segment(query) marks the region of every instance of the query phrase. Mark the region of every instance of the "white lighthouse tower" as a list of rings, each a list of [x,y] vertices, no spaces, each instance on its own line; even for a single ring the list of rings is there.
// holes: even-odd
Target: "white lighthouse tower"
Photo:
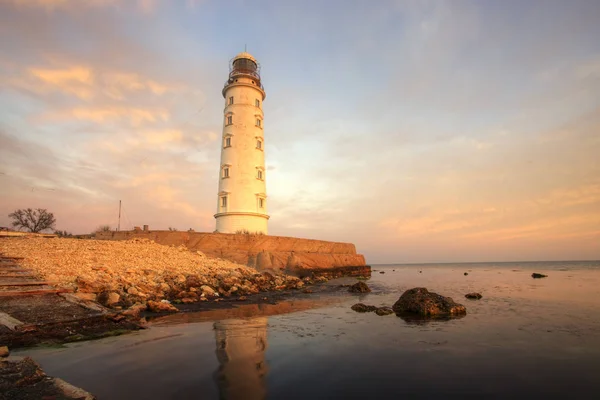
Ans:
[[[267,234],[267,205],[264,146],[263,115],[262,107],[266,94],[261,83],[260,67],[256,59],[247,52],[242,52],[231,60],[229,77],[222,91],[225,100],[223,134],[222,139],[217,211],[215,215],[217,232],[226,233],[246,232]]]

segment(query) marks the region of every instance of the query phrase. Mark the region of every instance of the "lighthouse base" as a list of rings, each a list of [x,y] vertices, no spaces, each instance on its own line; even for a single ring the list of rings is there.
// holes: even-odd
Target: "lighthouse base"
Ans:
[[[221,233],[250,233],[267,234],[267,224],[269,217],[268,215],[264,214],[248,212],[229,212],[223,213],[215,214],[216,222],[216,232]]]

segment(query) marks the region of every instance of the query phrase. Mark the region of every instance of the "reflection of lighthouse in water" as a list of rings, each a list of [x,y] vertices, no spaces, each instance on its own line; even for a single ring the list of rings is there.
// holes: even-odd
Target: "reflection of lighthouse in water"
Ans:
[[[216,351],[219,367],[215,374],[216,381],[219,388],[220,398],[230,400],[246,399],[250,400],[257,399],[265,399],[266,393],[264,378],[267,372],[267,366],[264,358],[267,345],[267,317],[261,317],[244,320],[240,319],[226,320],[215,322],[214,326],[216,339]]]

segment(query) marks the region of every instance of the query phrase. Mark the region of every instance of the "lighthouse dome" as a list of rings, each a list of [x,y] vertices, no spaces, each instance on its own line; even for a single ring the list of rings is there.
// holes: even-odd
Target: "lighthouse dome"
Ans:
[[[239,59],[248,59],[256,63],[257,61],[252,55],[245,51],[240,53],[234,57],[233,61],[235,61]]]

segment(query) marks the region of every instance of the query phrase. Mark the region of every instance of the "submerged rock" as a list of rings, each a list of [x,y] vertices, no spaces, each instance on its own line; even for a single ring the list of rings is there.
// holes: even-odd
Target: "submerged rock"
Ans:
[[[371,290],[367,285],[367,284],[361,281],[359,281],[349,287],[349,292],[354,293],[366,293],[371,292]]]
[[[393,310],[396,314],[409,313],[425,316],[454,315],[459,315],[466,314],[466,308],[461,304],[454,302],[452,298],[443,296],[430,292],[425,288],[414,288],[406,291],[393,306]]]
[[[474,293],[469,293],[464,296],[468,299],[473,299],[477,300],[482,298],[482,295],[480,293],[472,292]]]
[[[375,310],[375,313],[380,316],[390,315],[391,314],[395,312],[389,307],[380,307]]]
[[[351,306],[351,309],[357,312],[363,313],[368,312],[372,312],[377,310],[377,307],[369,305],[366,305],[362,303],[358,303]]]
[[[532,273],[532,278],[536,279],[539,278],[543,278],[547,277],[547,275],[539,273]]]

